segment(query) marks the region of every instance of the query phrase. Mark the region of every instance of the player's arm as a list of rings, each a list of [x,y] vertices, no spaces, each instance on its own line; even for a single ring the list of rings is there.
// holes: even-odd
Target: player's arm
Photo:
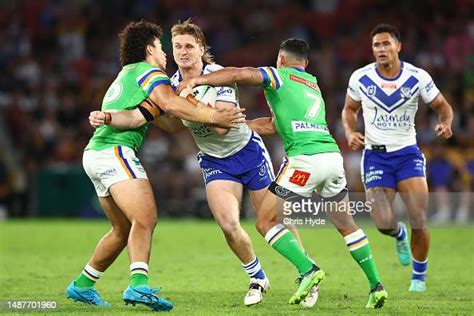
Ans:
[[[229,86],[238,83],[252,85],[258,85],[263,84],[264,78],[261,72],[258,68],[248,67],[239,68],[233,67],[227,67],[208,74],[196,77],[181,81],[177,88],[178,92],[189,86],[192,88],[199,85],[224,86]]]
[[[234,109],[236,107],[235,104],[229,102],[221,101],[217,101],[215,105],[215,108],[218,110],[226,111]],[[219,135],[221,136],[225,136],[230,130],[229,128],[224,128],[211,125],[209,127]]]
[[[342,121],[348,143],[351,149],[356,150],[361,149],[364,145],[364,135],[357,131],[357,122],[358,118],[357,115],[361,108],[361,102],[356,101],[347,94],[346,95],[344,107],[342,113]]]
[[[167,85],[160,85],[154,89],[150,97],[150,99],[166,112],[174,116],[191,121],[209,124],[214,124],[220,127],[229,128],[235,127],[239,124],[245,122],[245,115],[242,113],[245,109],[235,108],[235,107],[229,110],[216,110],[206,106],[195,99],[191,91],[189,93],[185,92],[186,98],[177,96],[171,87]]]
[[[271,117],[264,117],[246,121],[248,126],[255,132],[263,136],[273,135],[277,132],[274,123],[274,118],[273,116]]]
[[[442,136],[445,140],[451,137],[453,133],[451,128],[453,119],[453,111],[451,106],[444,97],[440,92],[437,97],[429,104],[438,115],[439,117],[439,123],[435,127],[435,132],[437,132],[437,136]]]
[[[160,115],[162,109],[171,115],[191,121],[205,123],[227,128],[233,128],[245,122],[245,116],[242,112],[246,109],[234,108],[230,110],[216,110],[208,107],[197,101],[191,93],[187,93],[186,98],[175,95],[173,89],[168,85],[160,85],[154,88],[149,100],[142,102],[136,109],[113,112],[105,112],[95,111],[91,112],[89,118],[90,124],[94,127],[98,127],[103,124],[119,129],[132,129],[137,128],[153,120]]]
[[[181,120],[175,117],[172,117],[168,115],[162,115],[157,117],[156,117],[153,122],[154,125],[170,133],[176,133],[186,129]]]

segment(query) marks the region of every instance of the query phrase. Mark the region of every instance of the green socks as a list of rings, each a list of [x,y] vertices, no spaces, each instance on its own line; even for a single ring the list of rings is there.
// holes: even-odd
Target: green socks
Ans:
[[[308,259],[298,243],[296,239],[292,233],[283,225],[279,224],[270,229],[265,236],[266,241],[278,252],[287,259],[296,267],[300,274],[304,274],[308,272],[312,269],[313,263]]]
[[[131,287],[146,286],[148,286],[149,277],[148,276],[148,264],[144,262],[135,262],[130,265],[131,281],[130,283]]]
[[[358,229],[358,230],[344,237],[347,246],[352,256],[361,268],[365,274],[368,280],[370,288],[371,289],[375,288],[380,281],[380,277],[373,258],[372,251],[367,237],[362,229]]]
[[[81,289],[85,289],[92,288],[102,275],[104,273],[95,269],[88,264],[84,267],[84,268],[82,272],[78,277],[78,278],[74,280],[74,285],[79,288]]]

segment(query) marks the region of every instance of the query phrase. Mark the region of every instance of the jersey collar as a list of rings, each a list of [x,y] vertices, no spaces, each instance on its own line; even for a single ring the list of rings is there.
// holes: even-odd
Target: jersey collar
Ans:
[[[183,79],[180,71],[178,67],[178,82],[181,82]],[[205,68],[207,65],[208,64],[203,62],[203,66],[201,72],[200,76],[201,75],[205,74],[204,73]]]
[[[290,67],[300,72],[306,72],[304,68],[300,67]]]
[[[382,75],[379,71],[376,64],[375,65],[375,70],[378,76],[383,79],[389,81],[394,81],[398,79],[401,75],[403,71],[404,67],[404,62],[402,61],[400,61],[400,69],[398,74],[393,78],[387,78]]]

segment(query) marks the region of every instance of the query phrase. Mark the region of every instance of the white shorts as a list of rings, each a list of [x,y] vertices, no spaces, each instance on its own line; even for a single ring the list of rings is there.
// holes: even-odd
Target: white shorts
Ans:
[[[340,153],[334,152],[325,153],[310,155],[301,155],[285,158],[282,164],[275,183],[280,186],[297,194],[306,197],[311,197],[314,192],[325,198],[330,198],[335,196],[341,192],[347,185],[343,163],[343,158]]]
[[[83,156],[83,166],[86,173],[91,180],[99,197],[105,197],[110,195],[109,190],[110,186],[121,181],[140,178],[141,179],[148,179],[145,171],[140,162],[131,148],[122,146],[117,146],[98,151],[94,150],[85,150]]]

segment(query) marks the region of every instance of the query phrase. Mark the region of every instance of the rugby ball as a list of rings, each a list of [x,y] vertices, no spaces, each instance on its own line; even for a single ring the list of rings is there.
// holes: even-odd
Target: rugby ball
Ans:
[[[217,96],[217,92],[215,88],[211,86],[207,85],[200,85],[202,86],[197,86],[193,88],[193,94],[196,99],[201,102],[212,107],[214,107],[216,102]]]

